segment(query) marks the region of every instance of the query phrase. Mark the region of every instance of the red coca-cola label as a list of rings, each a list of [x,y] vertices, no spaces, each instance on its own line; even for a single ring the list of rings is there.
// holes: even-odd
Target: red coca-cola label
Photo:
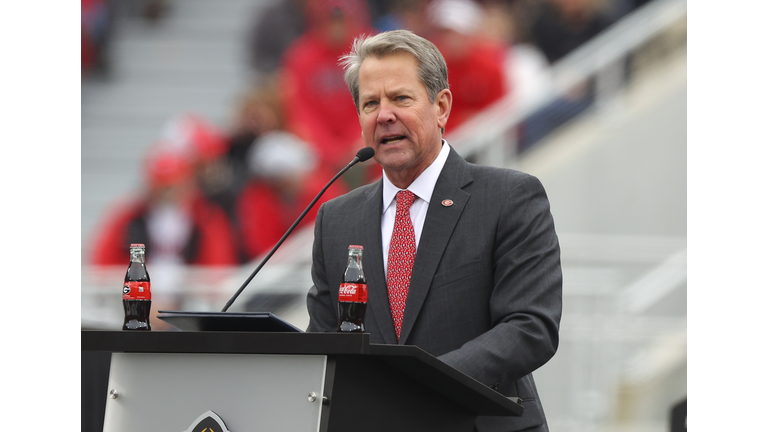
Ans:
[[[150,282],[145,281],[139,282],[134,281],[130,282],[125,282],[123,288],[123,300],[151,300]]]
[[[367,284],[345,283],[341,283],[339,290],[339,301],[348,302],[354,302],[367,303],[368,296],[367,289]]]

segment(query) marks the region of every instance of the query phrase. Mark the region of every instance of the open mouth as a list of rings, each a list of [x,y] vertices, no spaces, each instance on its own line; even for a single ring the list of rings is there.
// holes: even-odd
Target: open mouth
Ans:
[[[389,136],[391,137],[386,137],[381,140],[381,144],[387,144],[399,141],[405,139],[405,136]]]

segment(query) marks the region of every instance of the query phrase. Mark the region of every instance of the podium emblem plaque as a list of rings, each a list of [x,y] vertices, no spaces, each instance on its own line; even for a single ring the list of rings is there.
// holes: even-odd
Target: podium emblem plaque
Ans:
[[[229,432],[221,418],[214,412],[209,410],[197,418],[185,432]]]

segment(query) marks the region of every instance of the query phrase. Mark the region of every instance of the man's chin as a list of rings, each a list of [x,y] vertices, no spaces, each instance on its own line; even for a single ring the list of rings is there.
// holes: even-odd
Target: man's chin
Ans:
[[[385,172],[395,175],[406,173],[413,167],[413,163],[409,160],[404,160],[394,161],[390,160],[388,161],[384,161],[384,163],[379,162]]]

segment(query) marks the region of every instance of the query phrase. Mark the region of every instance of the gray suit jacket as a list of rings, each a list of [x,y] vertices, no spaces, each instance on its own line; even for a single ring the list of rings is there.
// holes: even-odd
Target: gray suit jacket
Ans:
[[[546,421],[531,373],[549,360],[557,349],[559,324],[561,313],[562,281],[559,246],[546,194],[537,178],[517,171],[469,164],[452,149],[434,189],[417,251],[406,306],[399,344],[416,345],[450,365],[505,395],[521,397],[524,410],[523,417],[479,417],[475,427],[479,431],[516,431],[539,426],[538,430],[547,430]],[[312,273],[314,284],[308,295],[309,332],[331,332],[336,330],[338,290],[346,265],[348,245],[364,245],[363,265],[368,285],[368,306],[364,325],[373,343],[397,344],[387,293],[381,242],[382,181],[356,189],[323,205],[316,218]],[[453,206],[441,205],[445,199],[453,200]]]

